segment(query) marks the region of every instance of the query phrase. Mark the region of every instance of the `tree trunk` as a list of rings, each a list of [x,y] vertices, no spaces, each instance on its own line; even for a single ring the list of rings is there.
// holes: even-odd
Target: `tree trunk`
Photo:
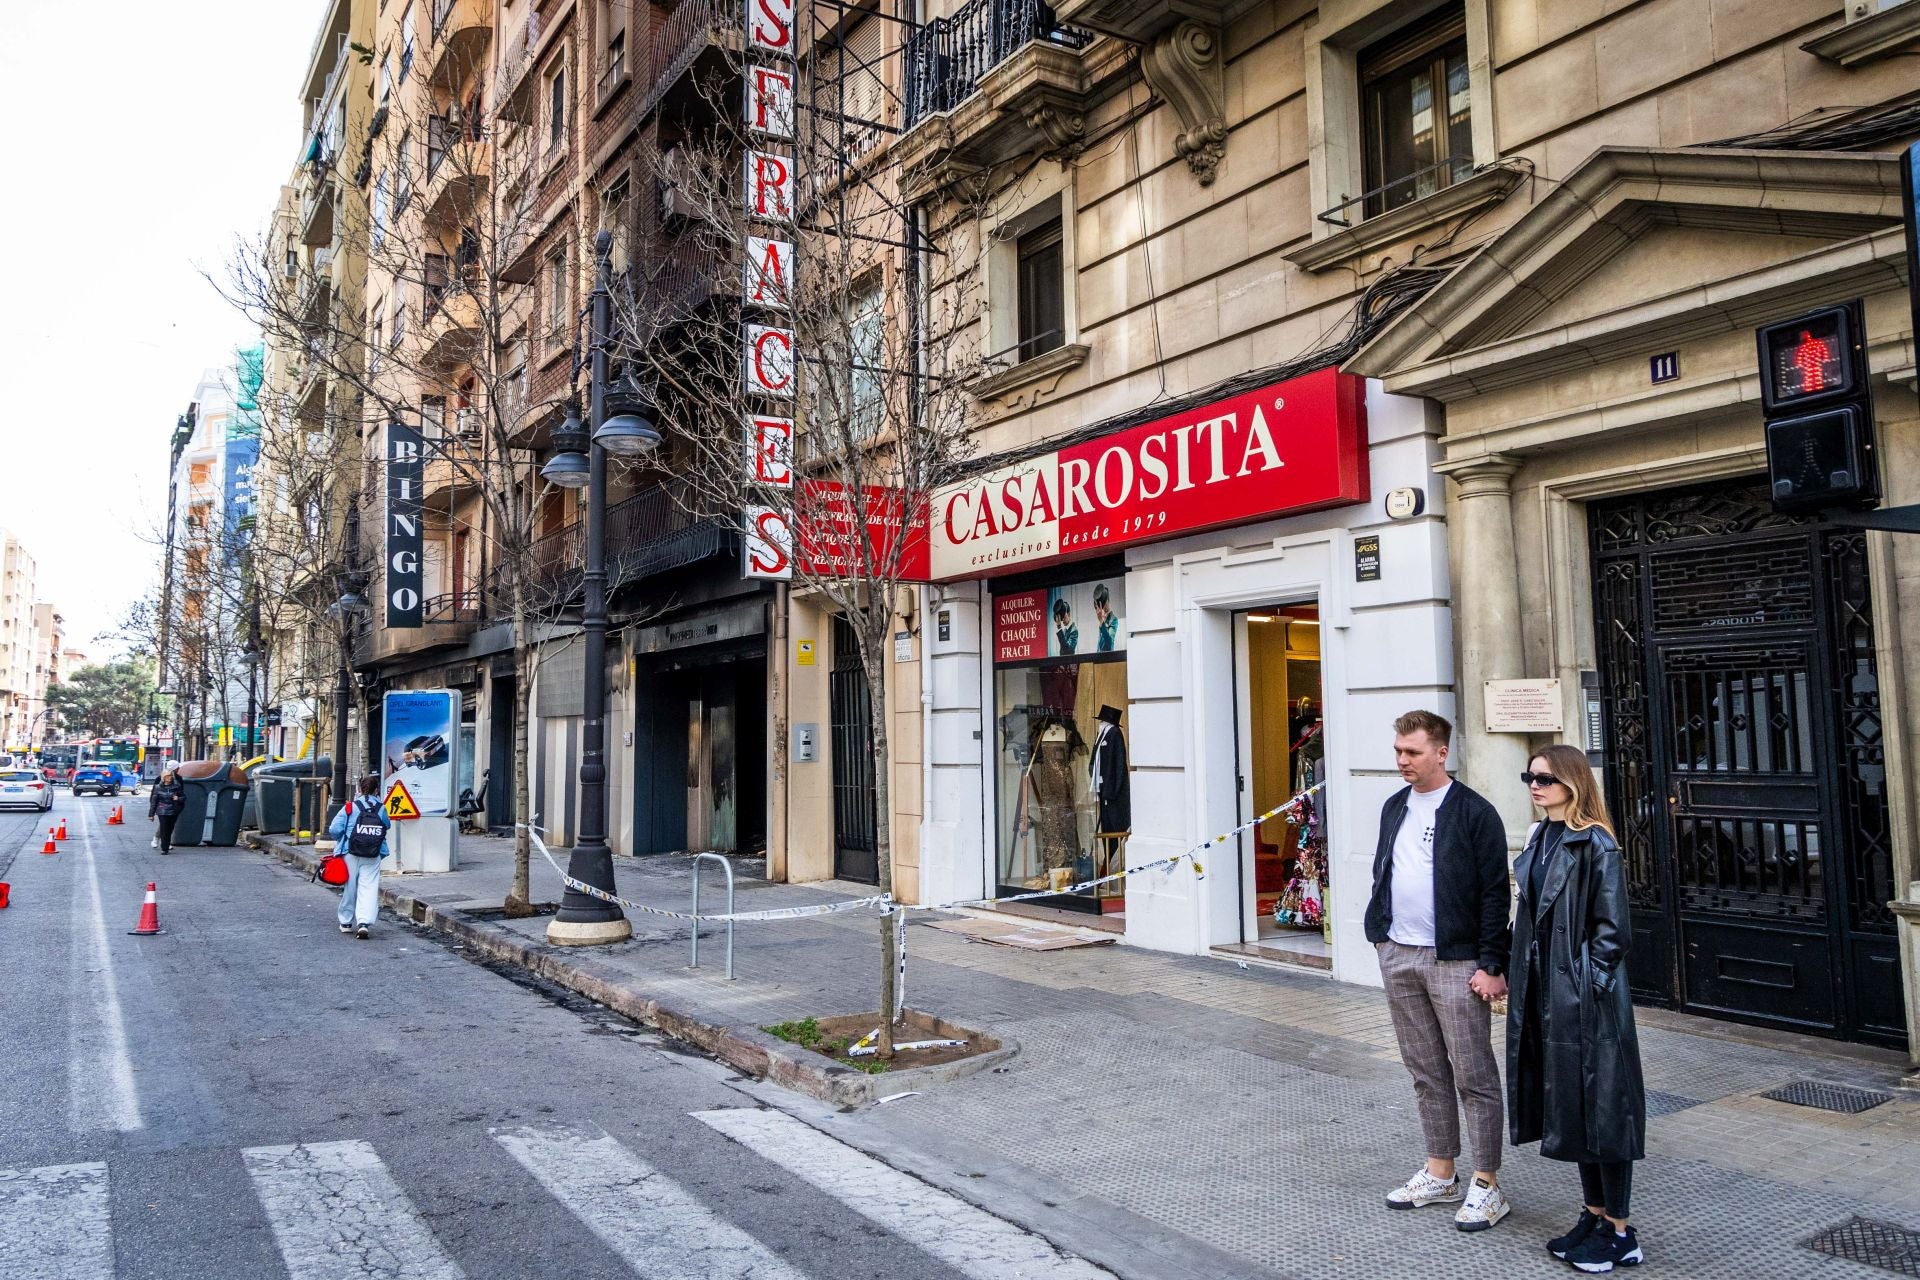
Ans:
[[[885,653],[885,640],[892,623],[890,600],[878,606],[869,605],[870,613],[862,629],[861,658],[869,682],[869,707],[875,762],[876,848],[878,879],[882,892],[893,892],[890,789],[891,757]],[[894,1011],[896,996],[896,968],[900,929],[905,925],[898,911],[891,911],[880,918],[881,956],[881,1030],[877,1055],[884,1061],[894,1057]]]
[[[514,572],[511,589],[516,680],[513,703],[513,776],[515,824],[513,885],[504,905],[509,916],[530,916],[533,912],[530,896],[531,813],[528,768],[528,750],[531,672],[532,668],[527,622],[526,586],[520,573]]]

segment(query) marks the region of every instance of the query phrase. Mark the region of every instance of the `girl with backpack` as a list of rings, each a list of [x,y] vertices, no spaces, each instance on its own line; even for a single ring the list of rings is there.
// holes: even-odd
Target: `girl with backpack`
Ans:
[[[380,865],[389,852],[387,839],[390,823],[378,799],[379,776],[370,774],[358,779],[355,799],[338,813],[327,831],[349,869],[337,914],[340,932],[367,939],[378,914]]]

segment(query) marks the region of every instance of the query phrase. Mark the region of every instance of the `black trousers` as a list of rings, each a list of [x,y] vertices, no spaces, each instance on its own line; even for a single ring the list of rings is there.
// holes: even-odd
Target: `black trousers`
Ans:
[[[1585,1204],[1589,1206],[1602,1205],[1608,1217],[1625,1221],[1629,1216],[1633,1161],[1612,1161],[1608,1162],[1582,1162],[1578,1165],[1581,1177]]]
[[[175,826],[179,815],[164,815],[156,817],[158,839],[162,853],[170,852]]]

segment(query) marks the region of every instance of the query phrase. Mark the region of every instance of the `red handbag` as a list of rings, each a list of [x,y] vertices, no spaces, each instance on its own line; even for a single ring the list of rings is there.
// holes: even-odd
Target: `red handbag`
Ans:
[[[316,874],[318,879],[331,886],[345,886],[349,877],[348,868],[344,858],[337,854],[329,854],[320,861]]]

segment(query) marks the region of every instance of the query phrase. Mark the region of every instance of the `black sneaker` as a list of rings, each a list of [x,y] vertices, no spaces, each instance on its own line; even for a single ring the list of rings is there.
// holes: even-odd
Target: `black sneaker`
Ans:
[[[357,938],[361,940],[369,939],[370,935],[370,930],[367,925],[361,924],[357,930]]]
[[[1607,1223],[1596,1229],[1577,1247],[1569,1251],[1565,1260],[1578,1270],[1588,1273],[1606,1273],[1618,1267],[1637,1266],[1645,1260],[1633,1228],[1629,1226],[1624,1234],[1615,1233]]]
[[[1557,1259],[1566,1260],[1570,1251],[1585,1241],[1600,1224],[1602,1219],[1583,1208],[1578,1220],[1572,1229],[1563,1235],[1552,1239],[1547,1242],[1548,1251]]]

